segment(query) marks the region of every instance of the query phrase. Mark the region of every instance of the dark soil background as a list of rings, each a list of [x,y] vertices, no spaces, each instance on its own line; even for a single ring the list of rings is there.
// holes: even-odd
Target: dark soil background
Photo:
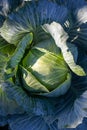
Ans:
[[[3,127],[0,127],[0,130],[8,130],[8,126],[7,125]]]

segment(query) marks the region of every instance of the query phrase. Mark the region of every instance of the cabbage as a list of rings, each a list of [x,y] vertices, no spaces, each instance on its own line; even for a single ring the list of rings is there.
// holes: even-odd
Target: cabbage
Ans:
[[[87,40],[86,36],[87,26],[87,19],[86,14],[87,6],[84,0],[75,2],[75,0],[66,0],[66,2],[62,0],[32,0],[17,1],[19,3],[9,0],[4,2],[6,2],[8,6],[7,7],[3,6],[3,2],[0,3],[3,8],[0,8],[2,13],[4,9],[4,15],[0,14],[1,15],[0,28],[0,126],[9,125],[10,130],[56,130],[67,130],[67,128],[70,130],[75,128],[75,130],[86,129],[87,127],[86,123],[87,121]],[[24,3],[21,5],[22,1]]]

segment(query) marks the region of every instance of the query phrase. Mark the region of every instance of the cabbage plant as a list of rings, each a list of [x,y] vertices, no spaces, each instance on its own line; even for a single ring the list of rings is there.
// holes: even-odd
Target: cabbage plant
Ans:
[[[2,6],[1,13],[6,11],[6,17],[4,14],[4,19],[0,24],[1,25],[0,30],[0,126],[5,126],[3,125],[9,124],[9,129],[14,130],[69,130],[73,129],[78,130],[86,129],[87,125],[87,76],[87,27],[87,5],[85,1],[77,0],[77,4],[74,0],[37,0],[19,1],[19,3],[15,3],[16,1],[7,0],[9,1],[6,1],[9,8]]]

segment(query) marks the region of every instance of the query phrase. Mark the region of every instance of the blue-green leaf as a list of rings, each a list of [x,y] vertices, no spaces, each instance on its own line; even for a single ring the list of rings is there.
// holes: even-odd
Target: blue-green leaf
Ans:
[[[87,53],[83,50],[80,48],[79,47],[78,53],[79,51],[78,56],[78,60],[77,61],[80,66],[82,66],[82,69],[83,67],[87,75]]]
[[[79,47],[84,49],[84,51],[87,51],[87,23],[83,23],[80,25],[78,24],[80,23],[76,24],[73,26],[72,27],[69,32],[70,42],[71,42],[78,46]]]
[[[3,82],[4,80],[4,76],[6,69],[7,62],[8,62],[12,54],[13,54],[15,50],[15,46],[6,42],[0,35],[0,83],[2,79]]]
[[[0,26],[1,28],[8,14],[15,10],[17,8],[22,5],[23,1],[24,0],[16,0],[18,1],[12,0],[3,0],[5,1],[1,0],[0,1]]]
[[[85,0],[76,0],[78,1],[72,0],[51,0],[53,1],[59,4],[59,5],[63,5],[67,7],[69,10],[74,11],[76,10],[74,9],[80,8],[86,4]]]
[[[18,46],[13,54],[13,55],[8,63],[8,67],[15,68],[21,60],[24,54],[27,47],[29,47],[33,39],[33,37],[32,33],[27,34],[23,39],[22,39],[18,45]]]
[[[30,115],[27,114],[26,114],[19,116],[15,116],[11,118],[8,120],[10,128],[12,129],[10,130],[48,130],[48,128],[49,128],[45,122],[42,117],[29,114]]]
[[[6,18],[2,15],[0,15],[0,27],[2,27],[3,23],[5,19]]]
[[[84,118],[82,123],[75,128],[71,128],[61,129],[64,130],[87,130],[87,118]]]
[[[59,130],[58,127],[58,120],[56,120],[51,124],[49,126],[50,130]]]
[[[60,97],[61,98],[57,100],[57,97],[56,100],[56,110],[55,115],[58,120],[58,127],[61,128],[67,127],[68,128],[74,128],[80,124],[81,123],[82,123],[83,118],[86,117],[87,117],[87,77],[78,77],[73,75],[73,78],[71,88],[64,96]]]
[[[72,99],[70,104],[70,102],[68,103],[69,99],[67,99],[68,101],[66,101],[66,105],[65,106],[63,105],[59,108],[58,106],[57,109],[59,112],[58,116],[56,112],[56,115],[59,117],[57,117],[59,121],[58,122],[58,127],[61,128],[65,128],[63,127],[68,128],[74,128],[80,124],[80,122],[81,124],[84,116],[86,117],[87,116],[87,112],[85,112],[84,108],[85,106],[85,104],[87,104],[86,100],[87,100],[87,98],[85,99],[84,100],[81,96],[81,98],[76,100],[75,102],[74,100],[74,105]],[[82,99],[84,102],[83,104],[81,101]],[[81,104],[78,104],[79,101]],[[80,107],[83,105],[84,107]],[[64,103],[65,102],[61,103],[64,104]]]
[[[87,4],[83,4],[85,5],[81,7],[76,9],[76,10],[69,15],[71,15],[68,25],[69,23],[68,32],[67,30],[69,37],[68,41],[75,44],[76,45],[82,49],[83,48],[86,52],[87,50],[87,14],[86,16],[87,8]]]
[[[8,42],[12,44],[16,44],[19,43],[19,42],[26,34],[27,33],[32,31],[33,33],[37,28],[37,27],[42,25],[46,23],[49,23],[53,21],[56,21],[62,24],[66,20],[67,16],[67,9],[65,7],[59,6],[57,4],[50,2],[46,0],[42,0],[44,1],[32,2],[27,2],[22,8],[15,12],[10,15],[9,16],[9,17],[5,22],[3,26],[0,31],[1,31],[2,38],[3,36]]]
[[[87,128],[87,118],[86,119],[85,117],[83,121],[81,125],[80,123],[79,127],[78,125],[75,130],[86,130]]]
[[[63,96],[62,96],[58,99],[57,97],[54,102],[57,102],[55,103],[56,107],[55,105],[56,108],[55,113],[56,111],[55,115],[58,120],[58,124],[59,128],[68,127],[68,128],[73,128],[73,126],[75,130],[76,127],[76,129],[77,130],[81,129],[82,127],[82,125],[80,129],[80,127],[78,125],[82,123],[84,117],[87,117],[87,76],[80,77],[76,75],[73,74],[72,77],[72,81],[70,90]],[[86,72],[87,72],[87,61],[86,63],[87,58],[87,54],[80,49],[79,52],[78,59],[78,63],[83,67]],[[77,129],[76,126],[77,126],[78,126]],[[63,129],[66,130],[68,129]],[[85,128],[84,126],[83,128]],[[73,129],[69,129],[71,130]]]
[[[5,116],[9,114],[20,114],[24,112],[22,108],[19,106],[18,105],[16,101],[11,98],[12,99],[9,98],[6,92],[6,85],[7,84],[3,83],[1,84],[0,85],[0,115]]]
[[[51,114],[52,116],[54,108],[54,107],[50,99],[45,98],[41,97],[40,98],[38,97],[31,97],[30,94],[26,93],[23,89],[22,87],[13,85],[14,84],[8,84],[7,90],[6,90],[9,96],[13,97],[14,101],[15,99],[16,101],[19,105],[20,106],[27,112],[29,113],[33,113],[37,115],[49,115]]]
[[[7,14],[11,12],[16,9],[16,8],[22,4],[23,0],[16,0],[18,1],[12,0],[3,0],[5,1],[1,0],[0,1],[0,14],[5,15],[3,16],[7,16]]]
[[[62,24],[64,23],[67,18],[67,16],[68,12],[66,7],[62,6],[57,6],[57,4],[50,2],[47,0],[39,0],[38,5],[38,10],[37,8],[38,13],[38,17],[40,17],[39,22],[41,22],[42,25],[46,23],[50,23],[54,21],[58,22]]]
[[[4,126],[8,124],[8,118],[5,116],[1,116],[0,114],[0,126]]]
[[[4,82],[4,76],[3,78],[5,70],[5,69],[8,59],[8,57],[2,54],[0,54],[0,84],[3,80]]]
[[[9,58],[11,54],[12,55],[15,49],[15,46],[6,42],[0,35],[0,53],[4,54],[8,57],[9,55]]]
[[[41,93],[38,95],[41,95],[49,97],[57,97],[61,95],[64,95],[68,90],[70,86],[71,82],[71,76],[68,72],[66,80],[62,83],[60,85],[59,84],[57,88],[52,91],[48,93]]]

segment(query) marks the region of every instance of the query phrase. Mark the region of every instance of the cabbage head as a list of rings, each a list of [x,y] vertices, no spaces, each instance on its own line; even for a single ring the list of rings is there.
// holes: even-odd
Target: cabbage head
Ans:
[[[7,4],[6,8],[2,0],[0,4],[2,5],[0,16],[1,19],[0,24],[0,126],[9,125],[10,130],[72,130],[72,128],[76,130],[86,130],[87,126],[87,63],[87,7],[87,3],[83,0],[77,0],[77,4],[74,0],[26,0],[13,1],[9,0],[4,2],[8,3]]]

